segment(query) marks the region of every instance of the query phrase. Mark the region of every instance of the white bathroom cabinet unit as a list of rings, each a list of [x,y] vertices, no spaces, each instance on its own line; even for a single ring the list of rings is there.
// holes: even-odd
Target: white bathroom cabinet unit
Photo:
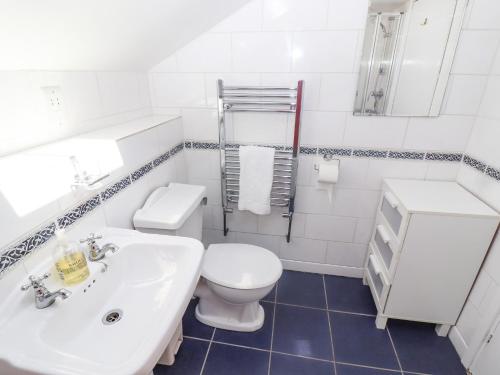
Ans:
[[[370,287],[378,312],[376,323],[378,328],[385,328],[388,318],[392,318],[437,323],[436,331],[440,335],[447,335],[449,328],[455,324],[473,284],[499,223],[499,214],[455,182],[385,179],[383,186],[375,224],[369,247],[369,253],[365,264],[364,281]]]

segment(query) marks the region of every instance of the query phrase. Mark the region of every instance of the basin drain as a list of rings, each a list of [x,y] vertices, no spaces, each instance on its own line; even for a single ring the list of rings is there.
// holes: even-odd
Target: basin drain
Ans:
[[[102,319],[103,324],[108,325],[110,325],[118,322],[122,318],[123,314],[122,310],[118,309],[113,309],[105,314]]]

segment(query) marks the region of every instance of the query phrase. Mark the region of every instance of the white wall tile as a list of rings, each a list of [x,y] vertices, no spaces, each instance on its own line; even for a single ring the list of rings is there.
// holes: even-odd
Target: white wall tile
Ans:
[[[177,55],[174,53],[166,58],[161,62],[150,70],[150,72],[168,72],[172,73],[174,72],[178,72],[178,70]]]
[[[313,186],[297,186],[296,193],[296,197],[295,206],[296,212],[306,213],[323,214],[330,214],[333,208],[333,198],[330,202],[328,194],[325,190],[319,190]]]
[[[370,189],[381,189],[383,178],[396,178],[419,179],[424,179],[427,171],[427,164],[420,161],[385,160],[381,160],[371,159],[365,183],[365,186]]]
[[[294,33],[293,46],[293,61],[292,70],[298,72],[352,72],[354,67],[354,61],[356,53],[358,31],[310,31],[308,32],[298,32]]]
[[[497,47],[500,41],[500,31],[486,30],[463,30],[461,34],[453,62],[452,72],[464,74],[488,74],[494,60]]]
[[[328,21],[328,27],[332,29],[364,29],[366,22],[369,4],[368,0],[352,0],[348,1],[340,0],[329,0]]]
[[[305,235],[306,238],[318,239],[334,241],[349,242],[353,241],[356,222],[356,219],[351,217],[342,217],[322,215],[313,215],[311,214],[306,216]]]
[[[150,104],[145,103],[145,99],[141,96],[141,84],[138,73],[116,72],[106,72],[104,73],[98,73],[97,77],[102,99],[104,113],[108,115],[110,114],[134,110]]]
[[[400,117],[369,117],[348,115],[343,144],[347,146],[372,148],[401,148],[406,131],[408,119]]]
[[[184,128],[184,135],[186,139],[193,140],[207,140],[218,141],[219,136],[218,131],[218,117],[217,110],[213,109],[195,108],[182,108],[182,117]]]
[[[159,146],[159,153],[169,150],[178,144],[184,141],[183,119],[176,119],[176,120],[168,122],[157,127],[157,134]]]
[[[496,166],[500,167],[500,149],[497,141],[500,136],[500,120],[489,119],[479,117],[475,123],[467,147],[467,153],[486,161]]]
[[[325,263],[327,242],[318,240],[296,237],[292,237],[290,243],[286,243],[286,239],[282,239],[280,250],[280,258],[285,259],[321,263]]]
[[[265,0],[263,3],[263,30],[272,30],[276,31],[287,30],[298,30],[325,29],[327,22],[327,18],[328,0],[310,0],[306,2],[301,0]]]
[[[287,234],[288,230],[288,225],[289,223],[288,218],[282,218],[282,213],[286,212],[286,208],[273,208],[271,215],[264,215],[258,216],[258,233],[282,236]],[[303,236],[305,227],[305,215],[300,213],[294,213],[292,223],[292,235],[297,236]]]
[[[227,215],[227,225],[230,231],[240,232],[257,233],[258,231],[258,215],[256,215],[247,211],[242,211],[234,210],[234,212]]]
[[[232,33],[233,71],[238,72],[285,72],[290,71],[292,51],[292,37],[290,33],[280,32],[265,32],[261,33]]]
[[[213,28],[210,30],[213,32],[230,32],[253,31],[257,31],[261,30],[262,22],[262,0],[253,0],[250,1],[235,12],[223,20]]]
[[[346,216],[362,218],[370,218],[375,216],[380,194],[378,190],[353,189],[335,188],[335,194],[334,205],[332,213],[337,216]]]
[[[327,248],[326,263],[336,265],[352,267],[363,267],[367,251],[367,245],[363,244],[359,244],[339,242],[329,242]]]
[[[363,244],[368,244],[371,238],[374,226],[374,219],[370,218],[358,218],[354,238],[354,243]]]
[[[429,162],[427,171],[425,177],[426,180],[437,180],[452,181],[456,181],[457,176],[460,168],[460,163],[440,162]]]
[[[287,114],[283,114],[277,113],[273,114],[267,113],[233,113],[234,140],[237,142],[270,143],[282,144],[286,138],[288,123],[288,118]]]
[[[302,114],[301,123],[300,140],[301,144],[320,145],[341,145],[343,137],[346,119],[346,113],[339,112],[304,111]]]
[[[475,0],[471,3],[472,7],[468,21],[465,26],[471,29],[500,29],[500,25],[498,21],[500,18],[500,3],[496,1],[482,0]]]
[[[319,109],[329,111],[341,111],[352,112],[353,108],[357,82],[357,74],[351,73],[339,73],[337,74],[321,74],[321,81],[320,96],[319,105]]]
[[[483,117],[498,119],[500,120],[500,111],[498,107],[498,99],[500,96],[500,76],[490,76],[486,88],[482,102],[480,108],[479,115]]]
[[[500,48],[497,49],[496,57],[495,57],[492,65],[491,74],[494,75],[500,75]]]
[[[475,329],[477,326],[477,322],[480,318],[479,311],[471,304],[466,303],[461,313],[457,323],[457,327],[459,330],[462,336],[466,342],[470,342],[474,334]]]
[[[280,256],[280,251],[282,239],[280,236],[276,236],[259,234],[251,233],[235,232],[235,238],[238,243],[242,243],[249,244],[257,246],[262,247],[273,252],[278,256]]]
[[[184,154],[186,163],[189,167],[187,170],[188,174],[187,175],[189,181],[197,179],[216,179],[220,178],[220,166],[219,153],[213,150],[187,150]]]
[[[369,159],[355,158],[340,158],[339,174],[339,178],[336,186],[346,188],[358,188],[364,185],[369,166]]]
[[[184,47],[177,51],[178,70],[181,72],[208,72],[231,71],[231,38],[229,34],[211,33],[206,33],[197,38]]]
[[[458,116],[452,116],[442,115],[442,116],[431,118],[410,118],[408,128],[403,146],[408,149],[423,150],[436,150],[459,151],[464,150],[470,135],[474,122],[474,117]]]
[[[487,76],[466,75],[451,75],[448,84],[441,112],[442,114],[461,115],[476,115],[478,112],[486,85],[487,81]]]
[[[203,74],[193,73],[151,73],[150,78],[152,102],[154,107],[171,107],[194,106],[204,106],[206,103],[205,84]]]

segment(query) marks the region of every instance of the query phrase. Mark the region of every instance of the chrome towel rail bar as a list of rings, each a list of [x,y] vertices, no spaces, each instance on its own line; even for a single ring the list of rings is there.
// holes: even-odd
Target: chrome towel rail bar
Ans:
[[[286,235],[288,243],[290,240],[295,198],[299,144],[300,119],[302,102],[303,81],[299,81],[295,87],[277,86],[224,86],[223,80],[217,80],[218,98],[219,149],[220,155],[221,188],[223,215],[224,235],[228,233],[226,214],[233,212],[232,204],[237,204],[239,197],[239,148],[227,143],[226,136],[226,126],[225,113],[231,112],[294,113],[294,131],[293,144],[290,149],[276,149],[275,154],[273,182],[270,198],[271,206],[282,207],[287,207],[287,211],[281,215],[288,219],[288,231]]]

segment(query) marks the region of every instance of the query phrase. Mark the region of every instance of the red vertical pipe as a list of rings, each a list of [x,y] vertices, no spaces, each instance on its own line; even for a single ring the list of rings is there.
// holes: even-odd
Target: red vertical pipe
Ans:
[[[297,99],[295,115],[294,135],[293,142],[293,156],[297,156],[299,151],[299,143],[300,125],[300,121],[302,106],[303,79],[298,81],[297,92]]]

